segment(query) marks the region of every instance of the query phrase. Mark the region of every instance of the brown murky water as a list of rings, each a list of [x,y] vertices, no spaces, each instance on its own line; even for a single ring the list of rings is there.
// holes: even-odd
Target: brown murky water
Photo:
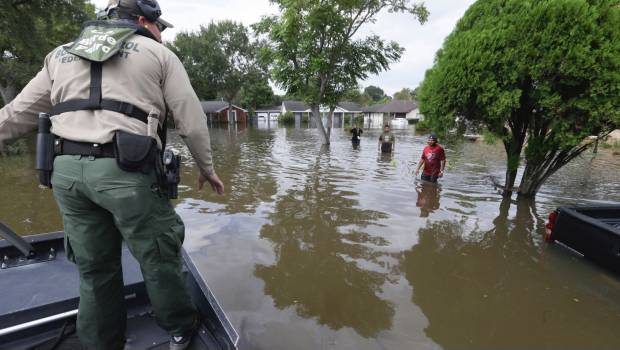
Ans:
[[[449,161],[448,172],[439,187],[424,186],[414,181],[413,172],[426,139],[408,130],[396,131],[397,147],[394,159],[379,156],[375,146],[380,130],[366,132],[360,148],[353,148],[343,130],[335,130],[329,150],[319,146],[315,129],[266,129],[212,130],[217,169],[227,186],[227,196],[217,197],[208,191],[198,192],[195,188],[196,171],[187,163],[177,209],[188,225],[186,247],[206,274],[208,281],[241,335],[241,349],[609,349],[620,348],[620,278],[572,255],[562,248],[544,243],[541,238],[547,214],[560,204],[620,202],[620,158],[603,149],[595,159],[588,154],[562,170],[545,185],[535,203],[502,200],[492,185],[491,177],[502,178],[504,154],[501,147],[469,142],[445,145]],[[60,230],[62,225],[50,192],[37,187],[32,155],[0,159],[0,219],[23,234]],[[173,136],[173,143],[181,148],[179,140]]]

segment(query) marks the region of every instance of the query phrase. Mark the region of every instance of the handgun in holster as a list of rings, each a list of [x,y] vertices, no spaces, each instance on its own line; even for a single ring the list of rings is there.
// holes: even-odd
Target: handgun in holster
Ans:
[[[180,155],[176,154],[171,150],[165,150],[163,153],[162,159],[164,167],[164,176],[165,190],[167,194],[169,199],[174,199],[178,198],[178,186],[180,182],[180,173],[181,159]]]

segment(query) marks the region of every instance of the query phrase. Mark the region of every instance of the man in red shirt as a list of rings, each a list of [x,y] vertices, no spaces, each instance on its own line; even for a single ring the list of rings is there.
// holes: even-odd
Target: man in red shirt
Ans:
[[[418,177],[421,168],[424,167],[421,179],[430,182],[437,182],[437,179],[443,176],[446,160],[444,149],[438,144],[436,135],[431,134],[428,139],[428,146],[424,147],[423,153],[415,173]]]

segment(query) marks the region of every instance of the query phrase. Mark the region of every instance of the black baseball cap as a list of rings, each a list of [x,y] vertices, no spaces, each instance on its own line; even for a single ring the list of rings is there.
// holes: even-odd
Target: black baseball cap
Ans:
[[[139,16],[143,16],[151,22],[159,24],[162,29],[175,27],[171,23],[161,18],[161,14],[162,12],[157,0],[109,0],[108,5],[104,11],[111,18],[112,13],[116,12],[119,18],[124,19],[133,18]]]
[[[438,140],[436,135],[434,134],[430,134],[432,135],[429,135],[428,139],[431,140],[436,141]]]

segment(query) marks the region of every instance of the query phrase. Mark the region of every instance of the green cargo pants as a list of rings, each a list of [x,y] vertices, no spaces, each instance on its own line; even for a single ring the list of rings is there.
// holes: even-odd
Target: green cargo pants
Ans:
[[[196,311],[190,300],[182,273],[182,262],[180,251],[184,237],[184,224],[165,196],[160,195],[155,175],[122,171],[117,165],[115,159],[78,156],[59,156],[55,159],[52,180],[55,197],[63,217],[67,256],[77,265],[80,275],[80,297],[77,330],[81,342],[90,348],[98,350],[109,350],[122,349],[125,339],[126,317],[121,260],[121,248],[123,239],[139,263],[158,324],[171,335],[182,335],[190,329],[196,316]]]

